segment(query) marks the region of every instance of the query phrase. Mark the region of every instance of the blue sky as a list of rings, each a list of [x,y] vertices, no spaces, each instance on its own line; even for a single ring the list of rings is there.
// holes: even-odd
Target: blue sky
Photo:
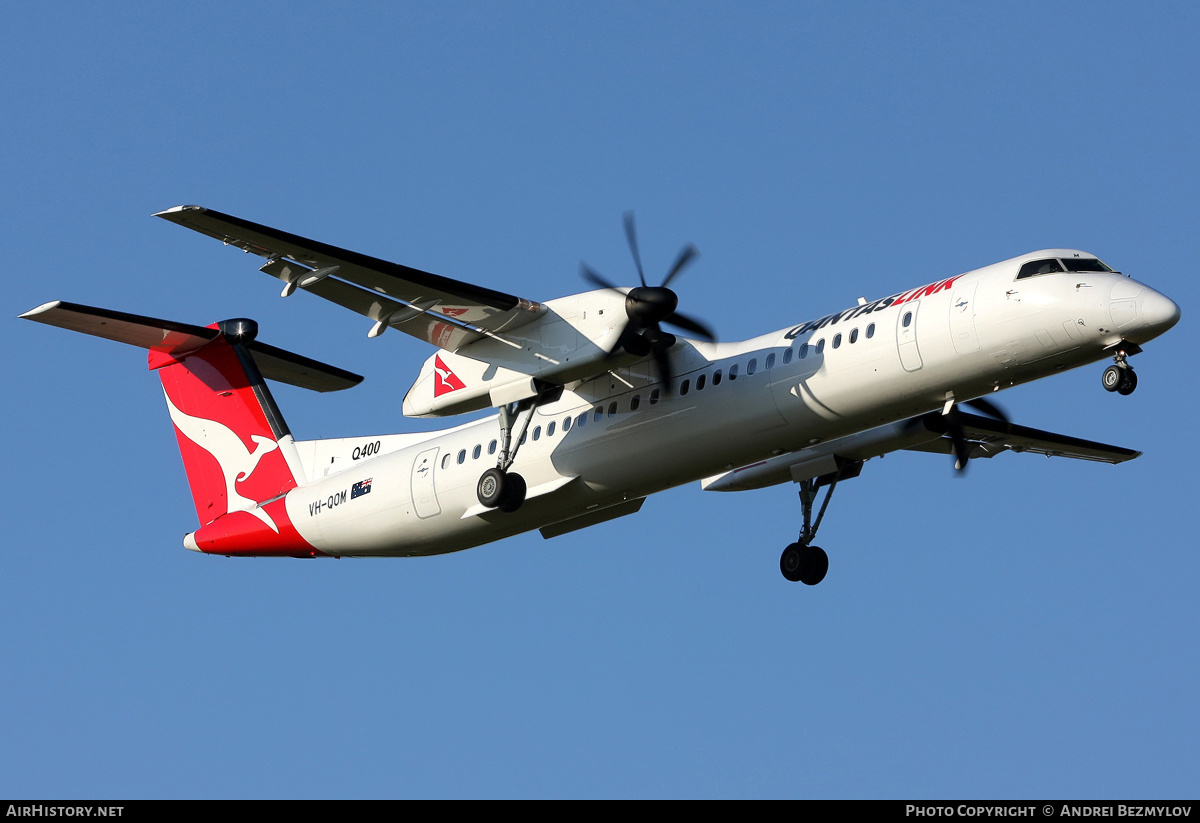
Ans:
[[[0,797],[1195,797],[1200,788],[1195,520],[1196,297],[1198,8],[1186,3],[440,3],[50,4],[7,4],[0,67],[4,343],[7,526],[0,577]],[[801,521],[794,487],[721,495],[686,486],[651,498],[638,515],[545,542],[537,533],[442,558],[369,561],[224,560],[185,552],[179,540],[197,524],[158,383],[137,350],[11,319],[46,300],[62,299],[202,324],[237,315],[259,320],[262,339],[367,375],[362,387],[327,397],[280,386],[275,394],[298,438],[427,429],[400,416],[400,401],[428,350],[402,334],[368,341],[364,319],[302,295],[283,302],[252,259],[150,216],[178,203],[197,203],[310,237],[541,301],[581,290],[579,260],[627,283],[634,277],[619,219],[635,208],[647,272],[663,272],[685,241],[703,254],[678,283],[682,307],[732,341],[1043,247],[1080,247],[1172,296],[1184,308],[1181,324],[1135,359],[1141,387],[1127,399],[1102,391],[1099,364],[999,396],[1017,422],[1144,450],[1140,460],[1117,467],[1005,454],[955,478],[948,458],[902,453],[875,461],[838,491],[820,533],[832,570],[816,589],[785,583],[776,562]]]

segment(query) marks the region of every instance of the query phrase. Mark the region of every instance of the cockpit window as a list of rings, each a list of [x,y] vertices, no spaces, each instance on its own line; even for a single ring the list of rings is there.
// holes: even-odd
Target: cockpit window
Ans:
[[[1053,273],[1068,272],[1110,272],[1114,271],[1096,258],[1077,258],[1047,259],[1030,261],[1022,265],[1015,279],[1022,279],[1035,276]]]
[[[1056,273],[1066,271],[1057,259],[1032,260],[1024,264],[1019,271],[1016,279],[1020,279],[1052,273]]]
[[[1110,268],[1096,258],[1065,258],[1061,261],[1065,266],[1067,271],[1072,272],[1112,272]]]

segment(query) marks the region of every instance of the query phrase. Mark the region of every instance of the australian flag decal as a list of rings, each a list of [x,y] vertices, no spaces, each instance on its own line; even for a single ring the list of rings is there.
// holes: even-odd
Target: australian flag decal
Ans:
[[[371,491],[372,478],[353,484],[351,491],[351,500],[367,494]]]

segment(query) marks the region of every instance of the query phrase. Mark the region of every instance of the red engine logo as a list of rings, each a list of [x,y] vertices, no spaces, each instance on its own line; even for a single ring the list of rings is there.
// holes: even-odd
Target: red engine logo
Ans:
[[[434,368],[435,370],[435,377],[434,396],[439,397],[443,394],[465,388],[465,384],[444,364],[439,356],[435,356]]]

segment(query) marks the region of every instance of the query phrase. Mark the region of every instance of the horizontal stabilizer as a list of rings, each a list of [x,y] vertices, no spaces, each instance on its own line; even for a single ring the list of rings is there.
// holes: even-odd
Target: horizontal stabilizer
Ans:
[[[194,351],[216,338],[221,332],[218,328],[193,325],[55,300],[22,314],[22,318],[140,347],[172,357]],[[252,339],[247,345],[263,377],[307,389],[324,392],[350,388],[362,382],[362,376]]]

